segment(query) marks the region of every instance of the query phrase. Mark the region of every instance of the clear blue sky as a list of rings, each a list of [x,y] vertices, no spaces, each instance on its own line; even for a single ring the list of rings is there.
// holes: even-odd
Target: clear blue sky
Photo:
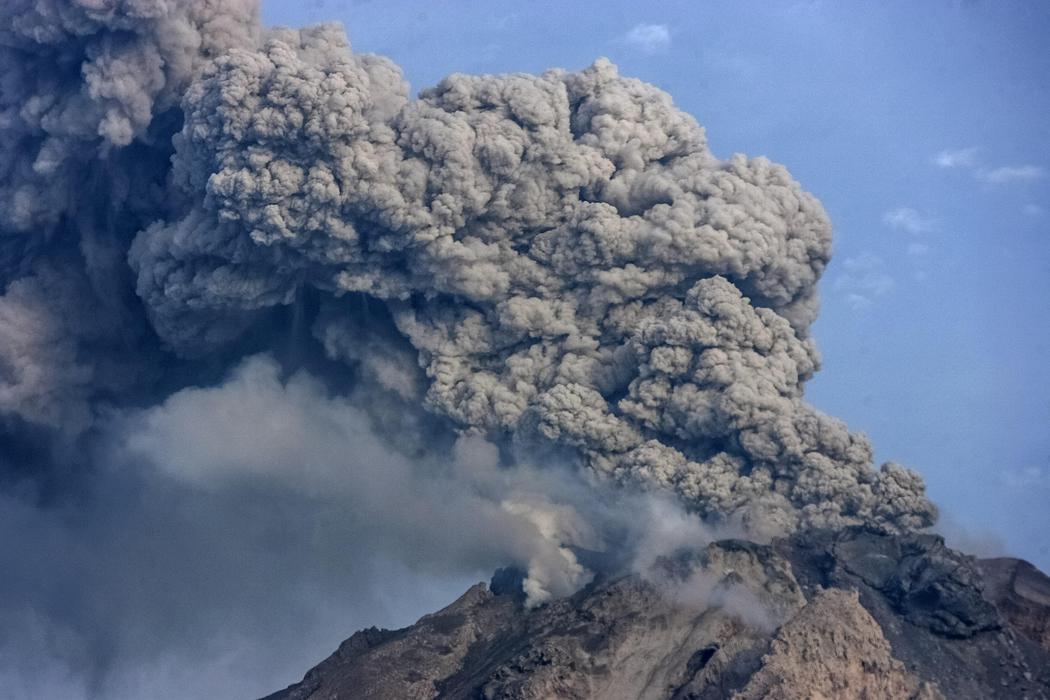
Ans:
[[[356,51],[386,54],[400,64],[415,91],[453,72],[538,72],[550,67],[583,68],[599,56],[609,56],[624,73],[659,85],[706,127],[714,153],[764,155],[787,165],[799,181],[822,200],[836,226],[835,258],[822,283],[823,313],[814,330],[825,359],[823,370],[807,389],[810,401],[872,437],[879,460],[893,459],[918,469],[949,519],[1050,571],[1050,187],[1050,3],[989,1],[851,3],[839,2],[669,2],[650,7],[634,2],[421,2],[325,0],[263,0],[266,23],[298,25],[332,19],[344,22]]]

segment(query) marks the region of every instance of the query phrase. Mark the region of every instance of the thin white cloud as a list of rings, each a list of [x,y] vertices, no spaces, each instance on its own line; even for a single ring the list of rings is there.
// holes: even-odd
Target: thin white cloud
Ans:
[[[897,283],[885,270],[882,259],[870,253],[863,253],[859,256],[846,258],[842,264],[843,272],[836,278],[833,287],[852,308],[859,310],[871,307],[875,301],[891,292]]]
[[[923,243],[910,243],[906,250],[908,255],[912,257],[921,257],[926,255],[930,250],[930,246]]]
[[[648,53],[655,53],[668,49],[671,44],[671,38],[668,26],[663,24],[647,24],[643,23],[637,25],[627,32],[624,39],[628,44]]]
[[[935,229],[937,224],[936,220],[910,207],[899,207],[885,213],[882,219],[884,223],[892,228],[905,231],[915,236]]]
[[[940,152],[933,158],[933,162],[940,168],[949,169],[959,168],[969,170],[975,179],[989,185],[1004,185],[1028,182],[1043,178],[1046,174],[1046,169],[1039,165],[1032,164],[1008,165],[991,168],[981,166],[978,156],[979,148],[974,146],[960,149],[947,149]]]
[[[1004,166],[989,170],[981,169],[975,171],[975,177],[985,183],[997,185],[1031,181],[1042,178],[1045,174],[1045,169],[1039,165],[1029,165]]]
[[[1050,484],[1050,470],[1036,465],[1029,465],[1024,467],[1011,469],[1006,469],[1001,472],[1001,477],[1003,482],[1007,487],[1029,489],[1041,487],[1045,487]]]
[[[1023,207],[1023,211],[1027,216],[1034,217],[1038,217],[1043,215],[1044,211],[1043,207],[1037,204],[1033,203],[1028,203]]]
[[[947,168],[972,167],[977,164],[977,159],[978,147],[969,147],[960,149],[950,149],[944,150],[937,154],[934,159],[934,163],[941,168]]]

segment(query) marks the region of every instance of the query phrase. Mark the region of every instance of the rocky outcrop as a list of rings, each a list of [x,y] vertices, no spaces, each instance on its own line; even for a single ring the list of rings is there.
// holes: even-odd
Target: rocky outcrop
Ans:
[[[856,592],[829,589],[821,592],[778,631],[772,643],[772,649],[745,688],[733,697],[742,700],[806,700],[812,698],[834,698],[838,700],[862,700],[878,698],[896,698],[912,700],[944,700],[935,686],[919,679],[907,671],[902,663],[892,657],[890,646],[879,626],[860,604]]]
[[[414,700],[435,697],[435,685],[461,669],[471,649],[489,647],[501,634],[520,625],[521,605],[513,596],[496,596],[483,584],[478,583],[447,608],[424,617],[411,627],[396,631],[369,629],[355,633],[330,657],[306,674],[302,682],[284,691],[272,695],[266,700],[302,700],[322,698],[399,698]]]
[[[1050,606],[1045,576],[1015,560],[980,562],[947,548],[938,536],[917,534],[893,536],[855,529],[788,539],[765,546],[733,539],[659,560],[646,573],[602,578],[570,597],[532,609],[525,607],[520,577],[510,570],[499,571],[488,587],[480,583],[447,608],[401,631],[359,631],[297,684],[270,696],[268,700],[331,700],[337,698],[473,698],[516,700],[547,698],[625,698],[681,700],[844,698],[976,698],[1009,697],[1050,700],[1050,652],[1043,645]]]
[[[936,684],[946,698],[1050,698],[1050,659],[1045,651],[1022,634],[995,606],[986,593],[987,583],[977,560],[946,547],[941,536],[924,534],[889,536],[862,529],[847,529],[837,532],[798,537],[776,544],[778,551],[791,561],[792,570],[810,599],[822,588],[856,589],[861,603],[881,627],[896,657],[921,678]]]
[[[998,629],[999,620],[995,607],[983,597],[983,583],[981,573],[973,559],[946,547],[942,538],[931,534],[912,534],[893,538],[854,527],[815,543],[825,553],[825,561],[830,564],[822,583],[839,587],[855,587],[874,590],[899,614],[913,624],[947,637],[970,638],[979,632]],[[811,546],[806,539],[798,538],[792,543],[799,549]]]
[[[1027,562],[1010,558],[980,560],[979,565],[986,583],[986,595],[994,604],[1011,626],[1046,650],[1050,652],[1050,578]]]
[[[732,540],[712,546],[693,556],[661,561],[651,577],[630,576],[598,585],[533,613],[526,626],[495,656],[490,649],[479,649],[478,665],[438,686],[444,697],[471,697],[476,691],[486,698],[664,698],[684,695],[679,690],[688,686],[701,691],[720,682],[723,674],[729,672],[743,680],[765,648],[770,630],[805,606],[806,601],[787,564],[770,549]]]

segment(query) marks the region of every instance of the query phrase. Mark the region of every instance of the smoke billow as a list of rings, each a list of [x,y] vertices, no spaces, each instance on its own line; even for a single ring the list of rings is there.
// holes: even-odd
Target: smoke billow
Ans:
[[[209,65],[184,96],[185,125],[174,139],[172,182],[188,203],[186,211],[148,227],[132,243],[129,259],[137,275],[137,290],[159,335],[176,351],[200,353],[237,337],[262,310],[291,302],[303,285],[333,296],[359,294],[386,305],[397,329],[416,351],[402,360],[425,369],[425,404],[468,432],[549,440],[577,448],[588,466],[619,480],[672,489],[706,518],[745,517],[759,506],[789,527],[870,522],[892,529],[927,525],[933,513],[916,478],[893,465],[872,472],[869,444],[802,402],[802,387],[819,362],[806,333],[815,311],[815,285],[829,257],[830,227],[821,207],[779,167],[764,159],[719,161],[709,153],[702,129],[653,86],[623,78],[604,60],[577,74],[555,71],[539,76],[452,76],[412,101],[396,67],[382,58],[354,55],[339,27],[270,31],[258,47],[236,48]]]
[[[555,70],[539,75],[451,76],[413,100],[398,68],[386,58],[353,53],[341,27],[262,28],[255,0],[9,0],[0,9],[0,461],[5,519],[26,523],[27,536],[51,543],[82,521],[64,572],[103,592],[114,588],[113,575],[91,568],[93,557],[117,567],[114,542],[130,529],[162,527],[145,502],[171,513],[171,539],[160,551],[187,552],[205,529],[186,520],[187,507],[220,530],[223,515],[281,524],[292,502],[328,518],[316,533],[299,522],[287,536],[314,543],[313,554],[360,550],[433,576],[468,575],[509,562],[528,569],[527,590],[533,603],[575,590],[592,576],[585,558],[625,563],[652,538],[649,499],[674,498],[683,516],[757,536],[862,523],[892,532],[929,526],[937,515],[917,474],[891,463],[874,470],[869,442],[803,401],[803,386],[820,364],[808,330],[817,312],[816,285],[830,257],[831,230],[823,208],[776,163],[737,155],[723,162],[709,152],[703,129],[655,87],[624,77],[605,59],[578,73]],[[50,589],[35,600],[14,594],[0,615],[42,638],[57,628],[67,668],[93,675],[84,692],[120,694],[105,677],[111,660],[141,646],[135,606],[83,611]],[[303,574],[272,582],[266,604],[303,586]],[[258,534],[238,519],[229,546],[255,546]],[[347,569],[316,573],[328,586]],[[103,619],[113,619],[113,635],[100,640]],[[148,571],[152,556],[125,562]],[[240,573],[266,570],[264,557]]]

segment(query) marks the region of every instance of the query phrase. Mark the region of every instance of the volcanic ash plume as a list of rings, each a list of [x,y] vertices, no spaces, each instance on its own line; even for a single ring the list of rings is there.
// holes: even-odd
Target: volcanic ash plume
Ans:
[[[577,458],[592,473],[635,488],[675,493],[690,510],[711,521],[736,523],[756,533],[866,523],[891,531],[927,526],[936,515],[916,474],[890,463],[875,472],[869,442],[803,402],[803,385],[820,363],[807,331],[816,314],[816,284],[830,256],[830,225],[821,207],[779,165],[738,155],[721,162],[708,151],[703,130],[655,87],[621,76],[605,59],[576,74],[557,70],[540,75],[451,76],[413,101],[397,67],[382,57],[354,54],[339,26],[263,30],[252,2],[20,1],[3,9],[2,181],[5,347],[0,409],[20,420],[81,431],[104,405],[156,403],[166,395],[148,378],[159,357],[174,363],[235,356],[245,336],[273,333],[275,310],[315,298],[311,332],[332,359],[355,366],[373,416],[394,415],[393,406],[422,406],[459,433]],[[379,422],[395,443],[405,421]]]
[[[763,158],[715,159],[698,124],[653,86],[624,77],[605,59],[578,73],[450,77],[413,100],[398,68],[385,58],[353,53],[340,27],[265,30],[255,0],[4,0],[0,8],[0,514],[21,535],[0,546],[0,563],[23,575],[0,580],[0,679],[23,654],[33,679],[82,678],[93,698],[125,674],[137,680],[112,696],[159,697],[139,659],[181,648],[188,679],[211,652],[197,642],[252,628],[261,648],[281,657],[275,638],[295,640],[286,611],[304,590],[332,591],[305,606],[315,611],[352,601],[368,625],[381,571],[402,566],[424,576],[471,576],[510,563],[523,569],[530,603],[567,595],[591,579],[595,568],[627,567],[710,531],[760,536],[859,523],[892,532],[924,527],[936,517],[918,475],[890,463],[875,471],[869,442],[803,402],[803,386],[820,364],[808,331],[817,311],[816,286],[830,256],[830,225],[819,203],[778,166]],[[201,689],[153,680],[194,696],[246,695],[243,689]],[[76,697],[31,686],[21,695]],[[244,672],[262,687],[270,667]]]
[[[269,32],[259,47],[237,47],[210,64],[182,98],[186,122],[174,140],[172,181],[189,206],[140,233],[129,251],[139,294],[162,338],[179,353],[201,353],[239,336],[265,308],[290,303],[302,287],[381,301],[416,352],[403,358],[425,369],[425,404],[466,431],[525,440],[541,439],[576,449],[588,467],[621,482],[672,490],[701,516],[778,529],[868,523],[895,530],[927,526],[935,516],[917,475],[891,463],[874,472],[869,442],[803,402],[802,387],[820,363],[807,331],[816,313],[816,284],[830,256],[830,225],[820,205],[779,166],[763,158],[718,160],[709,152],[702,128],[653,86],[620,76],[604,59],[578,74],[554,70],[541,75],[453,76],[411,101],[397,67],[381,57],[354,55],[339,27]]]

